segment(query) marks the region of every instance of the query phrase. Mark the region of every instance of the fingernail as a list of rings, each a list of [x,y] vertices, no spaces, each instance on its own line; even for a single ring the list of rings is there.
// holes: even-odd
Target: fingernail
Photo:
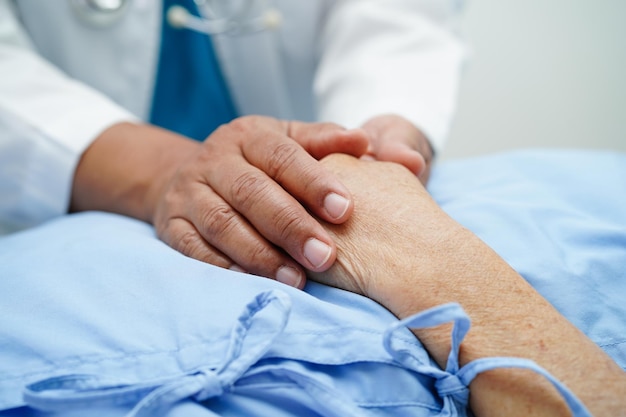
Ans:
[[[313,266],[316,269],[320,267],[326,263],[330,257],[332,252],[331,247],[316,238],[312,238],[307,240],[304,246],[304,256]]]
[[[247,273],[248,272],[239,266],[239,265],[234,264],[230,266],[229,269],[230,270],[237,272],[243,273]]]
[[[300,272],[294,268],[287,266],[283,266],[278,269],[276,276],[276,280],[284,284],[297,288],[299,287],[302,277]]]
[[[339,219],[343,217],[347,211],[350,204],[349,200],[342,196],[336,193],[329,193],[324,200],[324,207],[328,214],[334,219]]]

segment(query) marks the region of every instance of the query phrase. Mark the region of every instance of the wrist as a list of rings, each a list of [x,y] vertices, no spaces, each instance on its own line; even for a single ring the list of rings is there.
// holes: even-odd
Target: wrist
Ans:
[[[196,142],[171,132],[156,127],[125,122],[111,126],[102,133],[83,154],[75,172],[71,203],[71,211],[99,210],[118,213],[149,222],[152,222],[157,202],[167,183],[176,170],[200,145]]]
[[[401,257],[398,257],[398,252],[391,254],[388,262],[376,263],[386,265],[385,270],[377,271],[369,281],[367,296],[382,304],[398,317],[402,319],[424,310],[450,302],[459,302],[465,291],[472,291],[475,286],[475,275],[480,275],[482,251],[476,245],[475,237],[471,232],[449,218],[437,221],[439,229],[431,231],[423,230],[413,232],[429,238],[423,240],[411,238],[406,245],[399,244]]]

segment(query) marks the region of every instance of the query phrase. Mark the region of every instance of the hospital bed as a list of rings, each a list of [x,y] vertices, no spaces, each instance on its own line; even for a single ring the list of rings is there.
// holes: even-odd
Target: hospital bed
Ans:
[[[421,345],[386,309],[363,297],[310,282],[303,292],[269,280],[225,270],[184,257],[157,239],[150,225],[116,215],[93,212],[65,216],[36,228],[0,238],[0,417],[47,416],[217,416],[416,416],[467,415],[461,400],[440,395],[436,376],[438,369]],[[490,245],[561,312],[626,370],[626,154],[598,151],[536,149],[444,162],[436,166],[428,189],[446,211]]]

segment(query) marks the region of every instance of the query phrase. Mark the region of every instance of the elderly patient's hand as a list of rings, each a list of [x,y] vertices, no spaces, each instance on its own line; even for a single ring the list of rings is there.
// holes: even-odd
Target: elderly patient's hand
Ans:
[[[431,277],[441,268],[447,255],[454,244],[458,244],[456,238],[463,228],[444,213],[413,174],[401,165],[385,162],[364,161],[345,155],[334,154],[325,158],[322,162],[353,193],[355,208],[352,217],[342,225],[324,224],[338,245],[337,260],[333,267],[325,273],[309,273],[311,278],[320,282],[365,295],[384,304],[384,293],[401,286],[403,280]]]
[[[313,279],[368,296],[383,305],[399,318],[405,318],[419,311],[452,301],[460,303],[472,321],[472,326],[459,351],[459,365],[463,366],[476,359],[495,356],[520,357],[533,360],[564,383],[585,402],[595,416],[623,415],[626,380],[623,370],[589,339],[573,326],[501,258],[477,237],[446,215],[431,198],[413,174],[403,167],[392,163],[369,162],[342,155],[331,155],[322,162],[353,193],[354,213],[344,225],[325,225],[333,236],[338,250],[336,263],[326,273],[310,273]],[[502,369],[481,373],[470,384],[470,406],[476,416],[543,416],[570,415],[559,393],[543,377],[525,370]],[[451,346],[449,325],[415,330],[414,332],[440,367],[445,367]]]

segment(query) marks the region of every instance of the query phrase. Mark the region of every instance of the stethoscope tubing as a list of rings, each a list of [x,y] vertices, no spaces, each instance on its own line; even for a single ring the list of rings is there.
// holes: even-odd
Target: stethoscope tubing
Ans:
[[[195,0],[200,16],[196,16],[183,6],[179,5],[170,6],[166,13],[167,22],[173,27],[191,30],[209,35],[235,35],[250,34],[268,30],[275,30],[282,24],[282,16],[280,12],[268,4],[266,0],[246,0],[240,3],[238,7],[227,14],[220,16],[212,0]],[[86,23],[95,27],[105,27],[113,24],[124,16],[130,0],[69,0],[72,8],[78,17]],[[249,16],[255,1],[260,2],[264,10],[255,16]]]

